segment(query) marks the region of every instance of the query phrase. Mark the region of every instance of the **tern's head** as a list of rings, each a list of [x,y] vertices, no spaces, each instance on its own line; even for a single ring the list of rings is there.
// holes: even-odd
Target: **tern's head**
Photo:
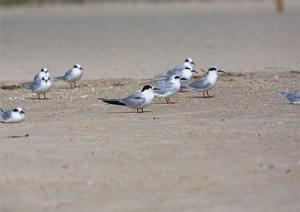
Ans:
[[[199,73],[194,69],[192,68],[194,67],[188,66],[187,66],[183,69],[196,73]]]
[[[41,79],[42,81],[48,83],[46,82],[50,81],[50,77],[45,76]]]
[[[211,72],[216,72],[214,73],[221,72],[225,73],[225,72],[221,70],[217,67],[213,66],[210,66],[208,69],[209,74]]]
[[[189,63],[193,65],[195,65],[194,60],[193,62],[192,58],[189,57],[185,59],[185,62]]]
[[[20,107],[16,107],[18,108],[13,109],[13,112],[21,114],[24,114],[24,112],[22,108]]]
[[[147,91],[158,90],[160,89],[157,88],[153,88],[153,87],[149,85],[145,85],[142,89],[141,92]]]
[[[181,78],[181,77],[177,75],[173,75],[172,77],[171,75],[170,81],[173,82],[173,83],[178,81],[179,82]]]
[[[43,68],[39,71],[46,74],[47,72],[48,74],[48,69],[47,68]]]
[[[152,91],[153,89],[153,87],[149,85],[145,85],[145,87],[144,85],[141,91],[141,92],[148,91]]]
[[[76,64],[72,67],[74,68],[78,68],[77,69],[83,70],[81,65],[80,64]]]

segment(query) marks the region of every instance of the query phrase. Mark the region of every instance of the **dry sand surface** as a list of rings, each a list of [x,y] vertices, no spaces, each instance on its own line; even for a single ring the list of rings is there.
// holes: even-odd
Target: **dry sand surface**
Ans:
[[[275,73],[263,73],[233,74],[222,76],[217,86],[211,93],[214,98],[202,98],[200,93],[181,93],[175,97],[177,104],[167,105],[162,101],[156,100],[145,113],[137,114],[132,110],[124,107],[107,105],[96,99],[98,97],[117,97],[125,95],[147,83],[143,80],[104,80],[82,81],[79,88],[71,90],[67,84],[59,83],[55,85],[47,100],[29,99],[33,96],[25,90],[0,90],[1,101],[5,100],[5,106],[21,105],[26,109],[27,120],[21,124],[11,125],[1,125],[0,131],[1,149],[1,206],[3,212],[18,211],[156,211],[233,211],[299,211],[300,185],[300,114],[300,106],[289,104],[275,95],[277,90],[299,89],[300,74],[287,72]],[[8,138],[14,135],[30,135],[24,138]]]
[[[300,212],[300,106],[290,104],[275,94],[279,91],[300,90],[300,26],[300,2],[288,1],[286,13],[276,14],[272,3],[265,1],[263,3],[225,4],[219,3],[195,4],[162,4],[158,7],[151,4],[125,5],[101,5],[69,6],[1,8],[1,51],[0,86],[9,85],[28,80],[43,66],[47,66],[53,75],[58,75],[75,63],[81,63],[85,69],[84,79],[79,82],[80,88],[70,89],[68,84],[61,82],[55,83],[47,100],[39,100],[26,89],[0,89],[0,107],[9,108],[20,104],[26,112],[26,122],[10,125],[0,124],[0,212],[39,212],[43,211],[81,212],[118,211],[122,212],[153,211],[170,212],[195,211],[254,212]],[[108,105],[95,98],[100,97],[121,97],[142,86],[154,75],[181,62],[185,56],[193,56],[199,68],[215,64],[230,73],[221,76],[216,87],[210,93],[214,98],[202,98],[202,94],[196,92],[180,93],[174,97],[176,104],[166,105],[163,100],[158,99],[141,114],[125,107]]]

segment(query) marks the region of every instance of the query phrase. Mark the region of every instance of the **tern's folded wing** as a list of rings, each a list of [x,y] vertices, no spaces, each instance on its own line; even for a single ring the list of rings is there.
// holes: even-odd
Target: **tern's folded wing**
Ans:
[[[200,79],[192,82],[190,84],[189,82],[189,86],[190,88],[199,89],[204,89],[208,87],[210,83],[210,81],[205,77],[204,77]]]
[[[122,99],[121,101],[124,102],[125,105],[132,108],[136,108],[145,103],[145,98],[143,97],[141,92],[138,91],[136,92],[131,95],[127,97]]]

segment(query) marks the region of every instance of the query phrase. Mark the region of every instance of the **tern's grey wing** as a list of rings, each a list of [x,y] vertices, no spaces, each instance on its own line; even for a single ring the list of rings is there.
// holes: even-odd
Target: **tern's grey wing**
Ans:
[[[204,77],[203,77],[198,80],[192,82],[188,84],[188,87],[196,89],[204,89],[208,87],[210,83],[210,82],[205,75]]]
[[[145,99],[142,95],[140,91],[138,91],[132,94],[127,97],[121,99],[120,101],[124,103],[127,106],[131,108],[136,108],[145,103]]]
[[[164,80],[170,77],[171,76],[176,75],[174,74],[181,76],[182,72],[183,69],[185,68],[183,64],[179,64],[181,65],[178,65],[175,67],[171,69],[170,69],[164,73],[156,75],[154,78],[154,80]]]
[[[33,82],[22,83],[22,85],[24,88],[33,90],[34,88],[35,86],[36,88],[37,81],[33,81]]]
[[[73,73],[73,69],[71,69],[67,71],[63,77],[64,80],[68,80],[72,78]]]
[[[290,92],[292,93],[287,93],[286,97],[291,103],[295,103],[300,104],[300,92]]]
[[[3,120],[6,120],[10,118],[12,110],[6,110],[8,111],[4,111],[0,112],[3,114],[1,115]]]
[[[158,88],[158,90],[153,90],[154,94],[158,95],[162,95],[168,92],[172,92],[176,89],[172,83],[168,80],[162,80],[160,81],[156,81],[153,85],[153,87]]]
[[[167,73],[170,77],[170,75],[175,75],[176,74],[181,75],[182,71],[185,67],[183,64],[179,64],[181,65],[178,65],[172,69],[168,70]]]
[[[39,75],[39,73],[34,76],[34,81],[36,81],[38,79]]]

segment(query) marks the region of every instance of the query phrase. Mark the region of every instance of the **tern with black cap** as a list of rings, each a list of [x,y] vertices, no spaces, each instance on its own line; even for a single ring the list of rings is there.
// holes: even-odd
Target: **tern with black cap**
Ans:
[[[144,112],[144,110],[143,109],[151,104],[153,100],[155,94],[152,92],[158,88],[153,88],[153,87],[149,85],[145,85],[142,89],[143,90],[139,90],[128,96],[123,98],[114,99],[98,98],[99,99],[106,103],[116,105],[126,106],[132,109],[136,109],[138,113],[140,112]]]

